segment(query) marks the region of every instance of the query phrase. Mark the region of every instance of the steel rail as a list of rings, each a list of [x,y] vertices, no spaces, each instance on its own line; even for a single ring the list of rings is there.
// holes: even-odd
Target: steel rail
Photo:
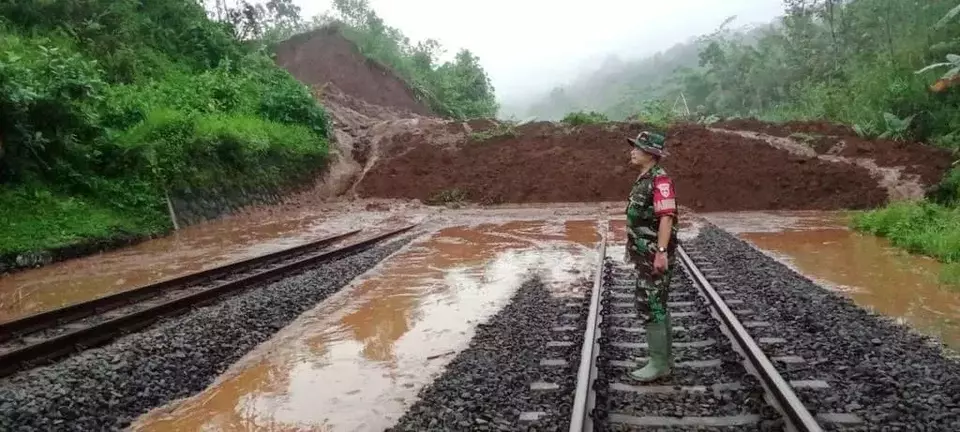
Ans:
[[[743,325],[709,282],[690,257],[682,247],[678,247],[677,252],[682,263],[718,314],[721,322],[726,328],[742,352],[759,376],[762,385],[768,394],[774,397],[776,407],[785,418],[792,430],[807,432],[819,432],[823,429],[798,398],[790,385],[779,373],[775,367]]]
[[[600,301],[606,252],[606,235],[604,234],[600,242],[597,270],[592,291],[584,339],[581,351],[580,363],[577,376],[577,384],[569,428],[569,432],[593,431],[593,420],[591,413],[595,406],[595,393],[591,387],[597,375],[596,356],[600,351],[598,342],[600,333],[599,323]]]
[[[121,335],[146,326],[160,318],[176,315],[194,307],[207,304],[220,297],[254,285],[280,279],[310,265],[352,254],[366,249],[383,240],[400,234],[414,228],[418,224],[414,224],[369,238],[340,248],[314,255],[283,265],[219,284],[190,294],[151,305],[146,308],[117,316],[110,316],[110,311],[105,312],[108,318],[103,321],[79,327],[49,338],[41,338],[22,347],[0,353],[0,377],[8,375],[21,369],[31,367],[40,362],[47,361],[66,355],[75,350],[82,350],[103,344]],[[336,237],[342,238],[353,234],[347,233]]]
[[[354,230],[268,254],[234,262],[221,266],[161,281],[56,309],[35,314],[0,324],[0,343],[11,339],[97,314],[129,304],[146,300],[170,289],[199,284],[229,274],[245,270],[303,253],[309,250],[325,246],[347,237],[357,234],[361,230]]]

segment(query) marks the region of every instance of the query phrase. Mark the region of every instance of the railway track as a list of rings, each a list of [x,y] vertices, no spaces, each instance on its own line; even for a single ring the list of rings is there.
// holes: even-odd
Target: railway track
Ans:
[[[412,229],[415,224],[328,250],[328,246],[357,234],[360,229],[315,241],[299,246],[160,282],[0,324],[0,377],[43,364],[85,349],[104,344],[120,336],[147,326],[162,318],[176,315],[253,286],[272,282],[287,277],[313,265],[363,251],[381,241]]]
[[[768,430],[809,431],[836,430],[861,424],[862,420],[849,413],[811,413],[821,395],[829,394],[831,387],[827,380],[818,379],[816,369],[807,364],[810,360],[794,355],[789,341],[769,333],[770,323],[751,319],[754,311],[744,308],[737,296],[736,287],[725,284],[723,276],[695,250],[679,249],[677,263],[681,268],[674,271],[668,305],[672,317],[674,368],[672,376],[652,383],[641,383],[631,379],[627,372],[643,365],[647,348],[643,324],[636,315],[633,292],[635,275],[632,267],[606,256],[606,240],[602,241],[593,289],[588,308],[581,309],[587,316],[582,348],[577,359],[544,359],[543,368],[579,361],[576,390],[570,420],[570,431],[617,430]],[[549,390],[547,383],[533,383],[530,390]],[[547,341],[558,346],[567,342]]]

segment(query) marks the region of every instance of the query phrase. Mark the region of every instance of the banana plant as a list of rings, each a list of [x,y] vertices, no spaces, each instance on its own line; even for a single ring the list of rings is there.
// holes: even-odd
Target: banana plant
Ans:
[[[906,136],[913,119],[914,119],[915,115],[902,119],[891,113],[883,113],[885,131],[878,136],[878,138],[885,139],[889,139],[902,140]]]
[[[917,75],[931,70],[949,66],[951,68],[939,79],[944,80],[951,80],[960,74],[960,55],[954,54],[946,54],[946,62],[942,62],[929,65],[915,72]],[[941,28],[960,13],[960,4],[950,10],[934,27]]]
[[[940,78],[944,80],[949,80],[960,74],[960,55],[954,54],[946,54],[946,62],[942,62],[929,65],[915,72],[917,75],[934,69],[945,67],[950,67],[950,69]]]

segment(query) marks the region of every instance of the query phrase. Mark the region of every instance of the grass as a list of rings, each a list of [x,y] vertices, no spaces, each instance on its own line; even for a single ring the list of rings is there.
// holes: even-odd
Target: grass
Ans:
[[[593,111],[587,112],[580,111],[568,113],[560,122],[566,124],[573,126],[576,126],[605,123],[610,121],[608,117],[601,113]]]
[[[451,208],[458,208],[463,206],[467,199],[467,194],[465,191],[458,189],[445,189],[431,196],[427,201],[427,205],[444,205]]]
[[[500,137],[516,137],[518,134],[516,130],[516,124],[512,122],[500,122],[496,127],[477,132],[472,132],[469,137],[471,141],[481,142]]]
[[[0,255],[46,250],[81,243],[85,241],[109,239],[119,235],[149,235],[167,231],[169,221],[148,212],[151,216],[139,215],[117,211],[116,207],[83,197],[58,195],[46,189],[22,187],[0,192],[0,226],[4,230],[0,240]]]
[[[928,202],[894,203],[885,208],[856,214],[851,222],[854,229],[887,238],[896,246],[911,252],[934,257],[945,264],[940,276],[942,282],[960,289],[960,208],[948,207]]]

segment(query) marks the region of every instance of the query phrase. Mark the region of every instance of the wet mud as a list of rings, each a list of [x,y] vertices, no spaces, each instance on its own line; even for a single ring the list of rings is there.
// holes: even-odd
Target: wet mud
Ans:
[[[939,277],[941,264],[930,258],[909,254],[892,246],[884,239],[857,233],[846,227],[847,217],[841,213],[799,212],[772,213],[709,214],[705,216],[709,221],[751,243],[761,250],[829,289],[840,292],[849,297],[860,306],[891,318],[924,334],[940,338],[944,344],[953,349],[960,349],[960,295],[954,288],[941,284]]]
[[[53,264],[43,267],[0,276],[0,323],[123,291],[175,277],[281,250],[355,229],[399,228],[403,224],[419,220],[416,213],[407,218],[390,211],[358,211],[348,207],[341,212],[317,210],[311,212],[291,211],[287,213],[259,211],[240,217],[231,217],[187,227],[169,236],[143,242],[131,247]]]
[[[645,126],[638,124],[588,125],[576,128],[543,122],[521,125],[512,133],[478,141],[461,142],[459,146],[442,148],[417,140],[395,144],[392,150],[371,167],[355,188],[360,197],[410,198],[428,202],[459,200],[484,204],[612,201],[625,199],[637,173],[628,166],[629,147],[623,137],[636,135]],[[886,193],[866,168],[795,156],[760,140],[711,131],[697,125],[682,125],[669,130],[671,156],[664,161],[664,166],[674,178],[679,199],[694,211],[780,210],[862,208],[880,205],[886,201]]]
[[[881,139],[867,140],[857,135],[851,127],[817,121],[796,121],[781,123],[770,123],[752,119],[739,119],[720,122],[711,126],[736,131],[751,131],[779,137],[792,137],[802,142],[819,155],[826,154],[854,158],[869,158],[881,167],[903,167],[906,173],[917,175],[927,185],[939,183],[944,172],[949,169],[954,158],[948,150],[916,142],[887,140]]]
[[[307,85],[321,87],[329,82],[344,92],[372,104],[404,110],[413,113],[427,115],[431,114],[430,110],[418,101],[413,91],[403,81],[384,66],[360,53],[356,45],[342,36],[334,24],[313,31],[300,34],[280,43],[276,49],[276,60],[278,65],[289,71],[296,78]]]
[[[191,398],[147,414],[133,425],[133,430],[333,430],[381,430],[393,424],[413,402],[419,390],[441,372],[444,365],[469,344],[476,326],[502,308],[523,282],[535,274],[554,296],[584,295],[584,285],[575,282],[590,279],[600,235],[596,219],[489,221],[444,227],[411,244],[295,322],[233,366],[215,384]]]

